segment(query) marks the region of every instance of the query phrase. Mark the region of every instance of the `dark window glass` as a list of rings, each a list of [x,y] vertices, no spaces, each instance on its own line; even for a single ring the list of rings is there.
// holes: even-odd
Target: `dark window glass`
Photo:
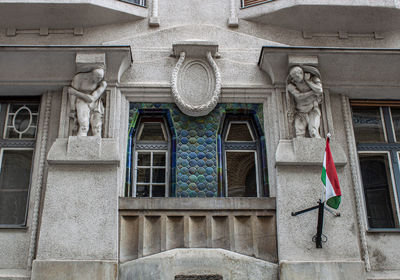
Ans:
[[[31,167],[33,151],[31,150],[3,150],[0,174],[0,224],[11,224],[20,225],[24,224],[27,204],[27,197],[29,188]]]
[[[137,171],[137,182],[140,183],[150,183],[150,173],[151,169],[149,168],[138,168]]]
[[[400,142],[400,108],[391,108],[391,112],[393,125],[393,129],[396,137],[396,141],[399,142]]]
[[[165,185],[153,185],[152,188],[152,197],[165,197]]]
[[[385,137],[383,128],[383,124],[379,107],[353,107],[353,124],[355,137],[357,143],[368,143],[381,142],[385,142]]]
[[[152,181],[154,183],[165,183],[165,169],[154,168],[153,170],[153,174]]]
[[[148,185],[141,185],[137,184],[137,190],[136,197],[149,197],[150,190],[150,186]]]
[[[165,153],[154,153],[153,156],[153,166],[165,166],[165,162],[166,158],[165,157]]]
[[[151,153],[149,152],[139,152],[138,155],[138,160],[137,165],[140,166],[150,166],[151,160]]]
[[[359,156],[361,172],[367,209],[368,220],[370,228],[392,228],[398,226],[397,217],[394,219],[395,200],[394,196],[389,163],[387,154],[360,154]]]
[[[162,127],[163,124],[160,122],[146,122],[142,123],[143,127],[140,135],[138,141],[167,141],[164,134]]]
[[[256,174],[255,153],[253,152],[238,152],[226,151],[226,166],[227,170],[226,172],[228,188],[228,197],[257,197],[257,178]]]
[[[254,140],[249,130],[247,123],[231,123],[230,126],[227,137],[226,141],[241,141],[239,142],[246,141],[252,141]]]

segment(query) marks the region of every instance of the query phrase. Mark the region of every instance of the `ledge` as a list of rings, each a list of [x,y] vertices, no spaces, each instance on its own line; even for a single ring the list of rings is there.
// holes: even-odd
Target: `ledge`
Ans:
[[[25,28],[29,29],[46,27],[51,28],[63,28],[86,27],[127,22],[131,21],[135,21],[146,18],[148,14],[148,10],[144,7],[135,5],[117,0],[70,0],[58,1],[36,0],[0,0],[0,28]]]
[[[276,210],[276,202],[275,198],[268,197],[262,198],[135,198],[119,197],[119,210],[189,210],[193,211],[200,210],[263,210]]]
[[[274,25],[279,27],[301,31],[312,32],[335,32],[344,31],[354,33],[361,33],[384,32],[395,30],[400,23],[400,10],[396,0],[378,1],[360,0],[356,1],[340,0],[300,0],[296,1],[284,0],[266,2],[253,7],[249,7],[239,10],[238,18],[246,20],[268,25]]]
[[[400,67],[400,49],[349,48],[325,47],[304,47],[282,46],[264,46],[260,54],[259,66],[263,71],[267,73],[273,84],[278,87],[285,87],[288,73],[288,56],[300,56],[310,57],[314,56],[318,57],[318,67],[322,77],[322,82],[325,89],[329,89],[331,94],[343,94],[352,99],[399,99],[399,94],[398,89],[400,85],[398,70]]]
[[[325,149],[326,141],[325,139],[305,138],[295,138],[292,140],[280,140],[276,153],[276,165],[309,165],[322,166],[324,153]],[[336,142],[331,140],[330,144],[333,157],[336,166],[344,166],[347,162],[347,158],[343,149],[340,144]]]
[[[48,154],[47,159],[49,164],[60,164],[69,165],[84,164],[82,165],[91,164],[89,165],[102,164],[119,165],[120,163],[118,144],[116,140],[91,136],[81,137],[71,136],[68,138],[58,138],[53,144]]]
[[[179,57],[181,52],[185,52],[188,57],[206,57],[209,50],[214,57],[217,54],[218,50],[218,42],[199,40],[187,40],[189,41],[185,41],[175,42],[173,44],[173,54],[177,57]]]
[[[0,45],[0,61],[7,66],[0,69],[0,95],[39,95],[46,91],[61,91],[63,86],[69,86],[73,77],[76,73],[76,58],[77,54],[104,54],[107,69],[105,79],[110,86],[120,81],[120,77],[131,64],[131,54],[129,46],[54,46],[22,46]],[[2,6],[0,3],[0,12]]]

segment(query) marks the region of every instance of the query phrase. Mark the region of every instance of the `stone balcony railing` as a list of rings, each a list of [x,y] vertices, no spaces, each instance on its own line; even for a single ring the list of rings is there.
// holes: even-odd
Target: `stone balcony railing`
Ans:
[[[271,262],[277,262],[276,235],[275,198],[269,198],[146,198],[120,198],[119,204],[120,230],[120,261],[124,262],[176,248],[221,248],[257,258]]]

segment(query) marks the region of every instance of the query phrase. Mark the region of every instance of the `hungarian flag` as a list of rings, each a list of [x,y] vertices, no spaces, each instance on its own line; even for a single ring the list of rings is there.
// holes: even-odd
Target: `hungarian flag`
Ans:
[[[335,166],[331,152],[329,144],[330,137],[328,135],[326,143],[326,147],[324,155],[323,167],[321,177],[322,182],[325,186],[325,196],[326,204],[334,209],[338,208],[341,201],[341,192],[338,178]]]

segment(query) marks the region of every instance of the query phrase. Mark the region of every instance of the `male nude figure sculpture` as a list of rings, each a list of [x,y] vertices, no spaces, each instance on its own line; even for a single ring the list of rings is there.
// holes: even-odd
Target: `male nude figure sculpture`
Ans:
[[[320,124],[321,112],[319,106],[322,101],[323,88],[320,78],[316,75],[306,72],[299,66],[295,66],[290,69],[289,76],[290,81],[287,86],[287,91],[294,97],[296,113],[294,117],[296,137],[305,137],[307,128],[310,137],[315,138],[320,138],[319,130]]]
[[[68,89],[71,112],[70,116],[77,119],[79,126],[77,136],[87,136],[89,131],[89,123],[91,128],[93,136],[101,136],[104,108],[101,98],[108,84],[104,80],[104,69],[100,68],[97,68],[87,73],[79,73],[74,76],[71,85]]]

